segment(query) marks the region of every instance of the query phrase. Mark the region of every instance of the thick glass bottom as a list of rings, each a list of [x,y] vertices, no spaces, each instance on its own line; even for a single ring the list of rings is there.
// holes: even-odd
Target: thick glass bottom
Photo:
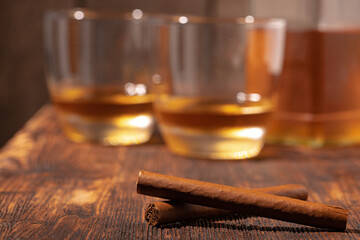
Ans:
[[[258,155],[262,148],[264,141],[264,128],[256,127],[233,128],[229,129],[221,129],[214,131],[205,131],[169,126],[162,126],[161,129],[166,143],[170,150],[176,154],[189,157],[210,159],[227,160],[236,160],[252,158]]]
[[[131,145],[145,143],[150,139],[154,126],[154,121],[152,116],[139,114],[137,115],[126,115],[102,119],[88,119],[72,114],[62,114],[60,118],[65,134],[71,141],[78,142],[91,142],[103,145]]]

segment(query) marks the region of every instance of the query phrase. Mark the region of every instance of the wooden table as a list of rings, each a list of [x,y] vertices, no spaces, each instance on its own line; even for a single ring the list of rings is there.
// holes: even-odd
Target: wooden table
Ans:
[[[63,137],[52,107],[46,106],[39,111],[14,138],[10,140],[0,153],[0,239],[7,239],[139,239],[250,239],[254,238],[275,239],[296,239],[300,238],[321,239],[360,239],[360,148],[348,148],[319,150],[293,149],[281,147],[266,147],[260,159],[244,161],[220,161],[196,160],[172,155],[164,145],[156,141],[141,146],[125,147],[105,147],[88,144],[72,144]],[[346,207],[350,213],[346,231],[342,232],[320,229],[259,217],[235,216],[186,222],[163,227],[148,226],[144,219],[144,209],[149,202],[157,199],[136,194],[135,183],[140,169],[240,187],[253,188],[292,183],[304,184],[309,190],[309,201],[319,202]]]

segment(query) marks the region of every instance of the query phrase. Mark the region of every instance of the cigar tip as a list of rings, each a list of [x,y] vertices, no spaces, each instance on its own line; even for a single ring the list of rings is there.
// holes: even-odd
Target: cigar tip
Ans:
[[[139,180],[140,176],[144,173],[144,170],[140,170],[139,173],[139,175],[137,176],[139,176],[136,182],[136,185],[137,193],[140,193],[139,184]]]

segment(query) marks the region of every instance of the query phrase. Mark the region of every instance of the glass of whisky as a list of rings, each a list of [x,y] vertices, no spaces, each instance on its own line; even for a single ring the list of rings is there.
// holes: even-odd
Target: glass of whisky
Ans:
[[[258,17],[276,16],[284,18],[288,21],[287,28],[283,71],[279,78],[278,100],[279,104],[270,125],[267,137],[268,142],[278,144],[309,147],[313,148],[351,146],[360,144],[360,16],[359,12],[360,6],[360,0],[333,0],[329,1],[311,0],[275,0],[271,1],[265,0],[255,0],[248,3],[252,13]]]
[[[276,99],[276,80],[282,69],[283,54],[286,23],[281,19],[254,19],[251,15],[245,18],[229,19],[221,19],[183,16],[175,16],[152,20],[153,32],[157,37],[157,45],[154,53],[152,82],[154,97],[154,108],[164,140],[171,151],[177,154],[190,157],[213,159],[245,159],[257,156],[264,144],[264,139],[268,123],[273,111]]]
[[[128,145],[144,143],[150,139],[154,126],[154,122],[152,106],[152,96],[149,92],[148,82],[150,78],[149,64],[149,56],[151,48],[151,42],[147,36],[148,32],[142,11],[137,9],[130,13],[95,12],[84,9],[75,9],[63,11],[50,11],[45,14],[44,23],[45,62],[47,83],[51,98],[54,105],[64,132],[69,139],[75,142],[93,142],[105,145]]]

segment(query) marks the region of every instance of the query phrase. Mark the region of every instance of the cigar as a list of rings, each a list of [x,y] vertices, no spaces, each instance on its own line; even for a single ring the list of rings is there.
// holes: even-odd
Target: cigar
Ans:
[[[189,179],[170,176],[144,171],[140,171],[137,183],[137,193],[152,196],[210,207],[224,209],[251,215],[259,216],[301,224],[315,227],[340,230],[345,230],[348,214],[347,210],[341,207],[331,206],[319,203],[313,203],[296,199],[243,189]]]
[[[181,202],[169,201],[162,201],[158,202],[150,203],[147,208],[145,214],[145,220],[150,224],[155,226],[158,225],[188,220],[204,218],[217,217],[228,215],[234,213],[234,212],[227,210],[214,208],[191,204]],[[303,200],[307,200],[308,195],[308,191],[304,186],[296,184],[290,184],[288,185],[284,185],[272,187],[256,189],[251,189],[251,191],[255,191],[264,192],[280,196],[284,196],[298,199]]]

